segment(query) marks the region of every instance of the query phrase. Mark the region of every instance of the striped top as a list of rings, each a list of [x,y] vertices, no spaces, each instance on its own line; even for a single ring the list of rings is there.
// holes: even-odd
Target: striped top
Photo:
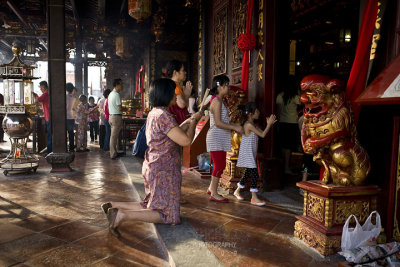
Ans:
[[[207,147],[207,152],[214,151],[227,151],[227,152],[231,151],[231,131],[219,128],[215,125],[214,116],[210,111],[210,127],[207,133],[206,141]],[[222,102],[221,111],[221,121],[227,124],[230,124],[229,117],[229,113],[227,108]],[[210,101],[211,103],[216,97],[213,96]]]
[[[237,165],[235,166],[239,167],[252,168],[257,168],[256,159],[258,144],[258,136],[253,132],[252,132],[247,136],[244,134],[242,135],[241,140],[238,158]]]

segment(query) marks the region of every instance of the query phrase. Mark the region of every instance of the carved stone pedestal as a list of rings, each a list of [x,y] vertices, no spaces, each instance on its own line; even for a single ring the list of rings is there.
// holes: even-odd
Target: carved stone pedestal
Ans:
[[[297,183],[297,186],[304,190],[304,203],[303,216],[296,216],[297,220],[295,224],[294,236],[300,239],[309,246],[314,248],[324,256],[334,254],[340,250],[342,228],[349,215],[354,214],[362,224],[366,220],[370,213],[377,209],[377,195],[380,189],[376,185],[362,186],[349,186],[325,185],[318,181],[306,181]]]
[[[52,172],[71,172],[72,170],[70,166],[69,165],[74,159],[75,155],[72,153],[51,153],[46,156],[46,158],[47,162],[52,165],[51,173]]]
[[[226,167],[221,177],[220,181],[220,185],[231,193],[237,188],[237,184],[240,180],[244,174],[245,168],[237,167],[236,166],[237,160],[237,156],[230,152],[228,152],[226,158]],[[257,183],[257,187],[261,192],[263,187],[262,183],[262,179],[260,175],[258,182]],[[249,189],[250,179],[248,179],[246,187],[247,191]]]

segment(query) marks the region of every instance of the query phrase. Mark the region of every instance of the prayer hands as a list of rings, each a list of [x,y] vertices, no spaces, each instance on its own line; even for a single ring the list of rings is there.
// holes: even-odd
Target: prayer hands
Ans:
[[[184,86],[184,93],[186,96],[190,96],[193,88],[193,86],[191,81],[187,81],[185,85]]]
[[[277,122],[276,116],[273,114],[268,117],[266,117],[266,119],[267,125],[271,125],[271,126],[276,122]]]

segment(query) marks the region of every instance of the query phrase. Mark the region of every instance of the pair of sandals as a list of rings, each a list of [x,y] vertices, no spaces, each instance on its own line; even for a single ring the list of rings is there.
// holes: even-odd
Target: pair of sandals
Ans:
[[[226,198],[220,199],[218,199],[214,198],[211,194],[211,192],[208,188],[207,190],[207,194],[210,195],[209,200],[212,201],[222,203],[228,203],[229,201],[230,200]]]
[[[108,225],[109,230],[115,237],[119,238],[121,235],[119,231],[118,232],[118,227],[114,227],[114,225],[118,212],[118,208],[113,208],[111,203],[109,202],[101,204],[101,207],[104,213],[106,214],[108,222],[109,222],[109,227]]]
[[[250,204],[253,205],[258,206],[262,206],[266,205],[266,202],[264,201],[256,201],[252,199],[251,200]],[[234,194],[236,193],[232,194],[239,200],[241,201],[245,199],[239,194]]]

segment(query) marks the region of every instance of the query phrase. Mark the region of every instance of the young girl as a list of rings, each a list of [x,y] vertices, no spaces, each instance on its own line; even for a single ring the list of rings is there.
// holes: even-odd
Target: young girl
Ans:
[[[228,202],[228,199],[218,194],[217,190],[220,179],[226,164],[226,152],[231,151],[231,130],[241,133],[243,132],[242,126],[238,124],[231,124],[229,120],[229,113],[227,107],[223,104],[222,99],[229,91],[229,78],[225,75],[219,75],[213,78],[213,86],[209,93],[212,95],[210,102],[210,127],[208,131],[206,139],[207,147],[207,151],[210,152],[214,165],[211,182],[207,191],[207,193],[211,195],[209,200],[217,202]]]
[[[76,115],[75,124],[77,124],[77,152],[86,152],[90,150],[88,149],[87,148],[87,141],[88,115],[93,112],[97,111],[98,107],[97,106],[91,110],[90,111],[87,105],[87,97],[84,95],[79,95],[79,100],[81,103],[77,106],[76,111]]]
[[[257,188],[258,173],[257,169],[256,158],[258,142],[258,136],[264,138],[276,121],[276,117],[272,114],[271,116],[266,118],[267,125],[264,131],[261,130],[255,126],[254,121],[258,119],[260,113],[255,102],[247,102],[243,111],[245,120],[244,129],[244,133],[242,136],[237,163],[236,167],[246,167],[245,172],[238,184],[238,188],[235,190],[234,195],[237,199],[241,200],[245,199],[240,194],[240,189],[244,188],[247,180],[251,176],[250,192],[252,193],[251,204],[259,206],[265,205],[265,201],[261,201],[257,196],[258,189]]]

